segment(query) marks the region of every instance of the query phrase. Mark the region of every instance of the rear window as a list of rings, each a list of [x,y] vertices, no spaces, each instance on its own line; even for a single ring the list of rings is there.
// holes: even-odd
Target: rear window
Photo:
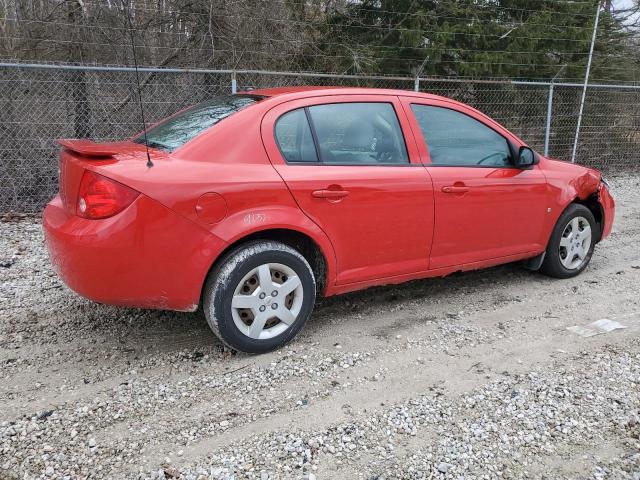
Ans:
[[[151,128],[147,132],[147,142],[150,147],[171,151],[180,147],[207,129],[236,112],[261,100],[263,97],[251,95],[230,95],[226,96],[219,96],[185,110]],[[136,143],[145,144],[144,133],[132,140]]]

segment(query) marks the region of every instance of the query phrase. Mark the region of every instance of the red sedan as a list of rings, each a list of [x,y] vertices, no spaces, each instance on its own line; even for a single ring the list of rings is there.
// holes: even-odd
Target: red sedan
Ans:
[[[265,352],[283,345],[297,334],[311,314],[316,295],[329,295],[522,260],[528,268],[562,279],[579,274],[589,263],[595,244],[611,232],[615,204],[599,171],[542,157],[499,124],[469,106],[440,96],[404,91],[350,88],[313,88],[266,89],[216,98],[185,110],[153,126],[142,134],[128,141],[98,144],[87,140],[61,140],[60,193],[46,206],[43,223],[52,264],[70,288],[96,302],[125,306],[192,311],[202,305],[210,327],[229,347],[248,352]]]

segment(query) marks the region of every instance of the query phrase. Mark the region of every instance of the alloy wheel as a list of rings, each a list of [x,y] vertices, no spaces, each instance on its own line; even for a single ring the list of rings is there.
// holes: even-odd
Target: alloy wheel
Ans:
[[[243,277],[235,289],[231,304],[232,316],[236,327],[245,335],[253,339],[262,340],[272,338],[283,333],[295,322],[302,308],[304,293],[301,280],[292,268],[279,263],[266,263],[253,269]]]
[[[586,218],[579,216],[571,219],[564,229],[560,240],[559,249],[560,260],[563,266],[569,270],[574,270],[580,268],[586,260],[590,249],[592,238],[592,234],[590,224]]]

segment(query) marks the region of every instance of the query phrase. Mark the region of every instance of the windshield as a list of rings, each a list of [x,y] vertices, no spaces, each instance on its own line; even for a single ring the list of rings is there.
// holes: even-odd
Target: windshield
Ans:
[[[147,130],[147,143],[149,147],[172,151],[183,145],[196,136],[225,118],[240,110],[261,100],[264,97],[247,95],[228,95],[226,96],[219,96],[207,101],[189,108]],[[145,134],[141,134],[132,141],[141,144],[145,144]]]

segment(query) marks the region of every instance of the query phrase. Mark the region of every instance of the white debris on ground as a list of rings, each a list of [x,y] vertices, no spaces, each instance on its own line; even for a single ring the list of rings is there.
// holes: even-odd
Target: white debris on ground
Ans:
[[[49,266],[37,219],[0,222],[0,478],[95,478],[274,479],[583,478],[640,480],[640,315],[640,205],[640,176],[612,178],[618,208],[614,234],[597,248],[590,267],[579,277],[559,282],[512,265],[352,294],[322,301],[300,338],[282,350],[261,356],[236,355],[224,350],[198,315],[99,306],[80,298],[63,286]],[[567,328],[603,319],[618,321],[627,328],[587,338],[567,332]]]
[[[626,328],[627,327],[618,322],[607,319],[601,319],[590,323],[586,326],[575,325],[567,328],[567,330],[577,334],[583,337],[589,337],[601,334],[612,332],[612,331]],[[637,315],[640,316],[640,311]]]

